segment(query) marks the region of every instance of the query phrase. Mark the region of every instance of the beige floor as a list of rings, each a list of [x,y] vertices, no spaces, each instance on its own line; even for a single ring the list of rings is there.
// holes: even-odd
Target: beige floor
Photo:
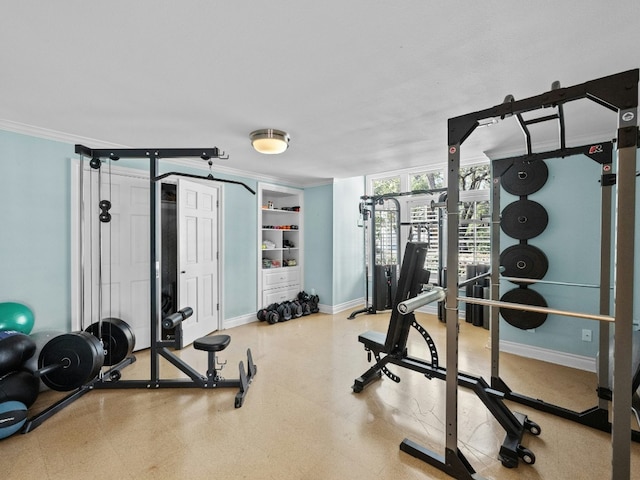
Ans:
[[[444,473],[398,450],[405,436],[442,454],[444,442],[444,381],[426,379],[417,373],[395,368],[403,380],[397,385],[385,377],[356,395],[350,390],[354,380],[370,366],[357,336],[368,329],[386,332],[388,313],[346,319],[348,311],[333,316],[318,314],[275,325],[256,323],[231,329],[232,343],[221,356],[229,361],[222,375],[233,378],[248,346],[252,349],[258,372],[242,408],[234,409],[234,390],[162,389],[152,391],[129,389],[91,391],[29,433],[0,441],[2,479],[214,479],[306,480],[445,479]],[[526,435],[522,442],[536,454],[536,465],[505,469],[496,458],[505,433],[470,390],[459,390],[459,437],[461,450],[477,471],[488,479],[610,479],[611,447],[610,435],[512,403],[511,409],[527,414],[543,428],[540,437]],[[595,375],[505,354],[501,356],[502,379],[515,391],[580,411],[595,405]],[[461,327],[460,369],[489,378],[488,331],[462,323]],[[443,364],[445,355],[444,324],[427,315],[417,316],[435,340]],[[148,353],[140,352],[136,363],[123,371],[124,378],[149,378]],[[185,348],[180,354],[193,366],[204,373],[206,354]],[[409,353],[420,358],[427,354],[420,337],[412,331]],[[640,478],[640,444],[632,444],[631,475]],[[46,407],[60,393],[44,392],[31,412]],[[161,371],[166,378],[176,376],[174,367],[163,362]]]

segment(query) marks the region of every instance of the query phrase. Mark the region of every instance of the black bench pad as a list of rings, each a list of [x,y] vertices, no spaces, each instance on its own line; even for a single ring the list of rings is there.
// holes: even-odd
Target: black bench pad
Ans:
[[[206,351],[210,352],[221,351],[225,349],[229,345],[231,340],[229,335],[213,335],[199,338],[194,341],[193,344],[194,349]]]
[[[365,347],[372,349],[377,350],[383,349],[385,344],[386,336],[384,333],[375,331],[368,331],[359,335],[358,340],[365,345]]]

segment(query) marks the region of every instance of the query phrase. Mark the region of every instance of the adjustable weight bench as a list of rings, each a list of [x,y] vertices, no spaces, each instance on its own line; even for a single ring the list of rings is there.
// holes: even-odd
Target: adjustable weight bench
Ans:
[[[400,382],[400,378],[387,368],[390,363],[422,374],[429,379],[434,378],[446,380],[447,373],[446,369],[438,365],[438,355],[435,344],[429,334],[416,320],[413,310],[402,315],[398,310],[398,305],[422,294],[423,285],[428,282],[429,272],[423,268],[427,251],[427,244],[422,242],[409,242],[406,247],[387,334],[370,330],[359,335],[358,339],[363,345],[371,361],[371,354],[375,359],[374,365],[354,381],[353,389],[354,393],[359,393],[369,384],[385,375],[395,382]],[[508,468],[517,467],[520,459],[527,464],[534,464],[535,454],[520,444],[524,433],[528,431],[534,435],[539,435],[542,431],[537,424],[529,420],[526,415],[511,412],[503,401],[505,394],[492,388],[482,377],[459,372],[457,382],[459,386],[472,389],[487,408],[506,431],[506,437],[500,449],[499,458],[503,465]],[[401,450],[439,468],[442,461],[441,457],[408,439],[404,439],[400,446]],[[431,361],[409,356],[407,346],[408,335],[411,328],[416,329],[426,342],[431,357]]]

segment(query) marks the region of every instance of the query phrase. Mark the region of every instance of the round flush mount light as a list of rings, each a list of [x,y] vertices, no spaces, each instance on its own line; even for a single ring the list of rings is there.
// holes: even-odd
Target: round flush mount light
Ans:
[[[288,134],[282,130],[272,129],[262,129],[251,132],[250,137],[254,149],[260,153],[267,154],[278,154],[284,152],[288,147],[290,138]]]

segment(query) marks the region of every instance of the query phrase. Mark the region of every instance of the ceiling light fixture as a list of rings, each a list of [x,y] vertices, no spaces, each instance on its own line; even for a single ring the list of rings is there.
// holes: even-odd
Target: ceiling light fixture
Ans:
[[[262,129],[251,132],[250,137],[254,149],[260,153],[267,154],[278,154],[284,152],[288,147],[289,141],[290,139],[289,134],[281,130],[273,129]]]

